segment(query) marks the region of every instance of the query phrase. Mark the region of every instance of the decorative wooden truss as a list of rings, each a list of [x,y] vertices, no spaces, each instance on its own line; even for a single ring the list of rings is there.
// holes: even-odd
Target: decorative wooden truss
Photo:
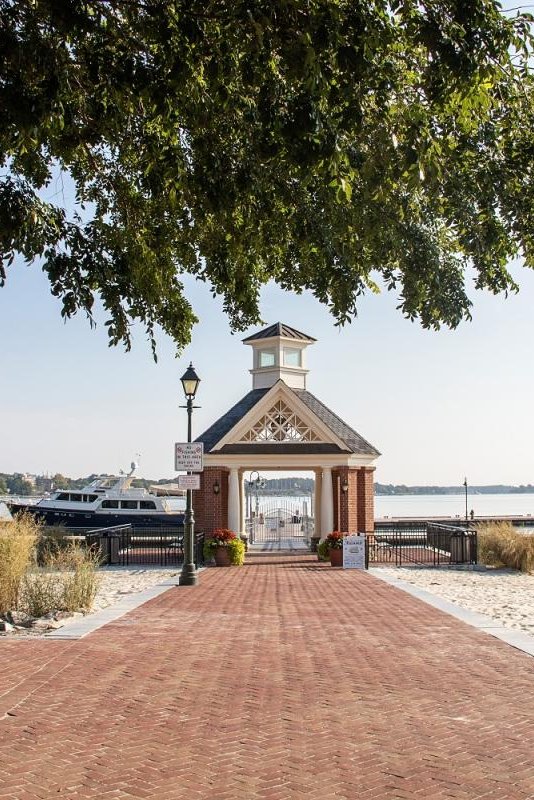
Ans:
[[[283,400],[280,400],[244,434],[240,441],[249,443],[254,442],[318,442],[322,441],[321,437],[288,406]]]

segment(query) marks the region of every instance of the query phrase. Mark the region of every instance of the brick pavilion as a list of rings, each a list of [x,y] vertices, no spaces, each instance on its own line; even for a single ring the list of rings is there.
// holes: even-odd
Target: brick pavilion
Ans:
[[[194,492],[195,525],[207,534],[217,528],[226,527],[242,534],[245,529],[245,472],[251,470],[312,471],[315,475],[315,535],[324,538],[331,530],[370,533],[374,530],[374,462],[381,453],[307,389],[306,349],[317,340],[285,324],[276,323],[244,339],[244,343],[253,349],[252,389],[196,439],[204,444],[204,466],[200,491]]]

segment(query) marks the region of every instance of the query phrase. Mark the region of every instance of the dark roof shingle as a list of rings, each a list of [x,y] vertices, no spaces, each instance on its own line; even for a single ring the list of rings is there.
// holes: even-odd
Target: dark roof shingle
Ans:
[[[301,341],[314,342],[317,340],[316,339],[293,328],[282,323],[278,322],[244,339],[243,342],[248,342],[256,340],[266,339],[278,336]]]
[[[299,390],[295,389],[294,392],[317,417],[345,443],[350,451],[356,454],[379,456],[380,452],[311,393],[305,390]]]

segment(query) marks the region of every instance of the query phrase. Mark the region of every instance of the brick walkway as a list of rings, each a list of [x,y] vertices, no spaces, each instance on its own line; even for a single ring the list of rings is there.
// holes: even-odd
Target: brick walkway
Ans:
[[[244,568],[206,570],[197,589],[172,589],[123,618],[76,642],[0,641],[0,798],[14,800],[53,798],[153,798],[157,800],[344,800],[356,798],[534,798],[534,660],[366,574],[333,570],[307,557],[280,559],[261,556]]]

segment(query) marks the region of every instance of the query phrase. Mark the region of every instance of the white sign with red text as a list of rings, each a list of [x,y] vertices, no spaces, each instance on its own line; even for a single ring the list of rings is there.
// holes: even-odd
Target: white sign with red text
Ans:
[[[201,472],[203,469],[203,442],[194,442],[192,443],[175,443],[175,470],[180,471]]]

